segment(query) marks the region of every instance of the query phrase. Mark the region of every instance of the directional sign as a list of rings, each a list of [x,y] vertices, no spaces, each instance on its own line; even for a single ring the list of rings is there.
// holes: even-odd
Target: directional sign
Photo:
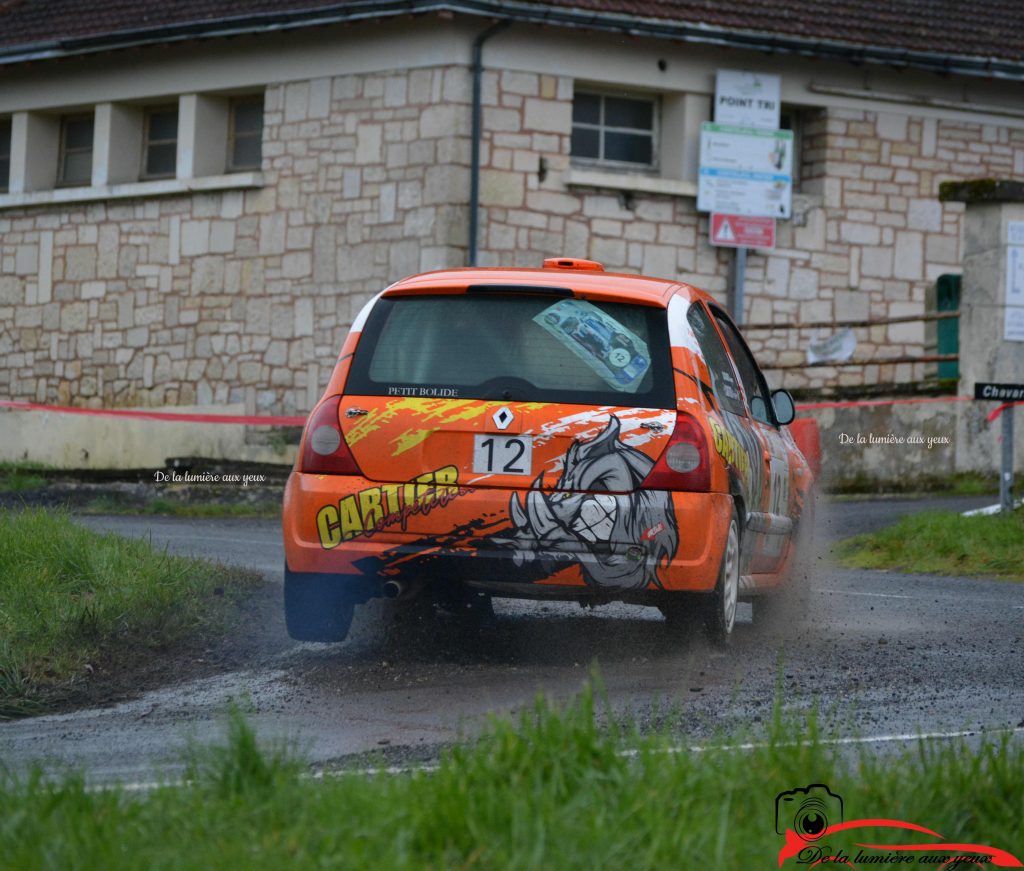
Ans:
[[[770,130],[722,125],[705,122],[701,128],[700,164],[698,190],[698,210],[741,215],[783,218],[790,218],[792,185],[793,132],[785,130]]]
[[[773,249],[775,244],[775,235],[776,223],[774,218],[752,217],[741,215],[732,215],[712,213],[710,223],[710,241],[712,245],[728,247],[747,247],[765,249]]]
[[[1024,384],[989,383],[977,382],[975,386],[975,392],[974,399],[979,400],[991,400],[1005,402],[1011,402],[1024,401]]]

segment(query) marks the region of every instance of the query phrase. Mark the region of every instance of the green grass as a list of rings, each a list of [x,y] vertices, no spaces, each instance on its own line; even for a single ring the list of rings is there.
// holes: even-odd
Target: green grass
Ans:
[[[60,492],[61,498],[69,500],[74,512],[80,514],[110,514],[153,515],[210,518],[279,518],[284,481],[255,484],[246,491],[217,488],[213,493],[181,492],[181,498],[162,496],[141,496],[129,494],[111,488],[80,504],[67,485],[90,480],[88,474],[67,470],[63,473],[39,463],[27,462],[0,462],[0,493],[28,494],[32,491]],[[250,496],[246,501],[224,501],[243,494]],[[207,501],[193,501],[188,496],[198,496]]]
[[[999,491],[999,475],[970,472],[961,472],[941,475],[907,475],[899,481],[882,480],[863,474],[826,482],[826,491],[838,497],[870,496],[882,494],[907,496],[916,495],[949,496],[969,496],[996,495]]]
[[[47,481],[46,477],[38,473],[47,468],[41,464],[25,462],[5,462],[0,462],[0,492],[20,492],[37,489],[46,485]]]
[[[97,869],[174,868],[504,869],[767,869],[776,867],[783,838],[774,831],[777,793],[822,782],[843,798],[845,819],[894,818],[926,826],[953,842],[973,842],[1022,853],[1020,820],[1024,817],[1024,745],[1003,740],[973,750],[959,743],[924,743],[900,755],[849,757],[820,740],[814,715],[793,724],[777,715],[765,744],[752,750],[720,748],[701,753],[671,753],[667,736],[641,737],[631,728],[597,726],[593,694],[587,690],[568,709],[556,711],[540,701],[516,723],[497,719],[481,739],[446,752],[437,771],[393,775],[352,773],[316,780],[304,776],[302,763],[288,748],[261,748],[241,714],[232,714],[226,747],[192,753],[187,786],[163,787],[146,794],[87,790],[80,775],[48,783],[40,774],[0,777],[0,854],[8,867]],[[836,835],[828,844],[855,853],[854,843],[910,843],[931,839],[915,833],[901,839],[875,828]]]
[[[275,495],[273,499],[265,502],[243,503],[226,503],[216,502],[196,503],[158,497],[141,504],[106,494],[94,498],[84,505],[75,509],[76,514],[117,514],[217,518],[272,518],[281,517],[280,497]]]
[[[982,575],[1011,580],[1024,580],[1024,511],[1019,510],[1008,516],[1001,514],[986,516],[964,517],[957,513],[941,512],[925,512],[905,517],[897,523],[878,532],[853,537],[840,543],[836,553],[844,565],[857,568],[893,569],[907,572],[965,576]]]
[[[66,512],[0,510],[0,719],[37,712],[69,690],[79,678],[120,657],[151,655],[194,633],[216,631],[230,613],[236,594],[253,583],[254,575],[201,561],[171,556],[142,541],[89,531],[74,524]]]

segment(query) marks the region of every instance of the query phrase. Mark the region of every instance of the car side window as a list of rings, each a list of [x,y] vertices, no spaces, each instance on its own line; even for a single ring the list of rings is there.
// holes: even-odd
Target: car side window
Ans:
[[[762,423],[775,424],[771,413],[770,396],[765,380],[754,359],[734,324],[719,310],[713,309],[715,318],[725,338],[737,367],[752,417]]]
[[[689,306],[687,318],[694,333],[712,379],[712,391],[722,409],[738,415],[745,415],[742,399],[728,354],[707,312],[701,304],[696,303]]]

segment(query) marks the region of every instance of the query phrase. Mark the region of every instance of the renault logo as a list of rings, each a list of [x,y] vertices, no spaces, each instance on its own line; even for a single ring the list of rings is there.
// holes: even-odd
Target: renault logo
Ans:
[[[499,430],[504,430],[512,423],[514,416],[512,412],[507,406],[503,406],[495,412],[492,418],[495,424]]]

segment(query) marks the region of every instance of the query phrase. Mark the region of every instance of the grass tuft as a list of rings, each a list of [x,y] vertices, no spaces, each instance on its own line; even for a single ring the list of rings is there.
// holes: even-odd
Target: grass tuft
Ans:
[[[227,745],[189,761],[190,783],[142,794],[86,790],[79,775],[49,784],[38,774],[0,777],[0,854],[13,867],[139,868],[300,868],[379,869],[465,868],[538,869],[742,869],[775,867],[783,839],[776,831],[776,795],[781,792],[822,782],[843,798],[845,819],[895,818],[927,826],[951,841],[982,843],[1020,853],[1020,821],[1024,813],[1024,744],[997,739],[975,749],[962,742],[922,743],[903,753],[849,756],[821,738],[815,714],[784,714],[782,708],[752,750],[736,749],[735,742],[711,746],[704,752],[679,751],[668,731],[642,737],[633,727],[609,725],[595,710],[594,692],[588,687],[564,709],[540,700],[517,720],[495,719],[481,739],[445,752],[436,771],[397,775],[352,773],[312,780],[295,753],[262,748],[237,708],[229,715]],[[897,839],[883,830],[869,829],[830,839],[830,847],[856,851],[855,843],[890,843]]]
[[[293,783],[305,766],[290,746],[285,744],[268,747],[259,745],[255,731],[246,719],[244,711],[237,703],[231,703],[227,717],[227,740],[225,745],[205,747],[194,744],[189,748],[186,758],[186,778],[200,789],[208,792],[212,800],[231,800],[238,799],[257,800],[262,797],[271,797],[278,787]]]
[[[145,542],[87,530],[74,524],[66,512],[29,509],[21,511],[0,510],[0,720],[37,712],[104,665],[120,656],[151,655],[193,633],[214,631],[224,622],[232,604],[232,595],[246,588],[253,578],[247,573],[158,551]]]
[[[955,472],[946,474],[929,474],[907,475],[896,481],[877,477],[864,473],[830,479],[826,476],[824,485],[825,491],[836,496],[895,495],[907,496],[916,495],[929,495],[946,497],[994,495],[999,493],[999,479],[997,474],[970,472]]]
[[[964,517],[957,513],[941,512],[926,512],[905,517],[894,525],[874,533],[856,536],[841,542],[837,548],[837,555],[844,565],[856,568],[891,569],[907,572],[965,576],[988,576],[1010,580],[1024,580],[1024,509],[1010,514]]]
[[[117,494],[102,494],[91,499],[83,505],[75,508],[76,513],[90,515],[112,515],[119,514],[136,516],[145,515],[214,518],[275,518],[280,516],[280,497],[274,494],[273,498],[250,502],[196,502],[180,499],[157,497],[141,503]]]
[[[46,485],[47,479],[42,473],[47,467],[37,463],[0,461],[0,493],[14,493],[37,489]]]

